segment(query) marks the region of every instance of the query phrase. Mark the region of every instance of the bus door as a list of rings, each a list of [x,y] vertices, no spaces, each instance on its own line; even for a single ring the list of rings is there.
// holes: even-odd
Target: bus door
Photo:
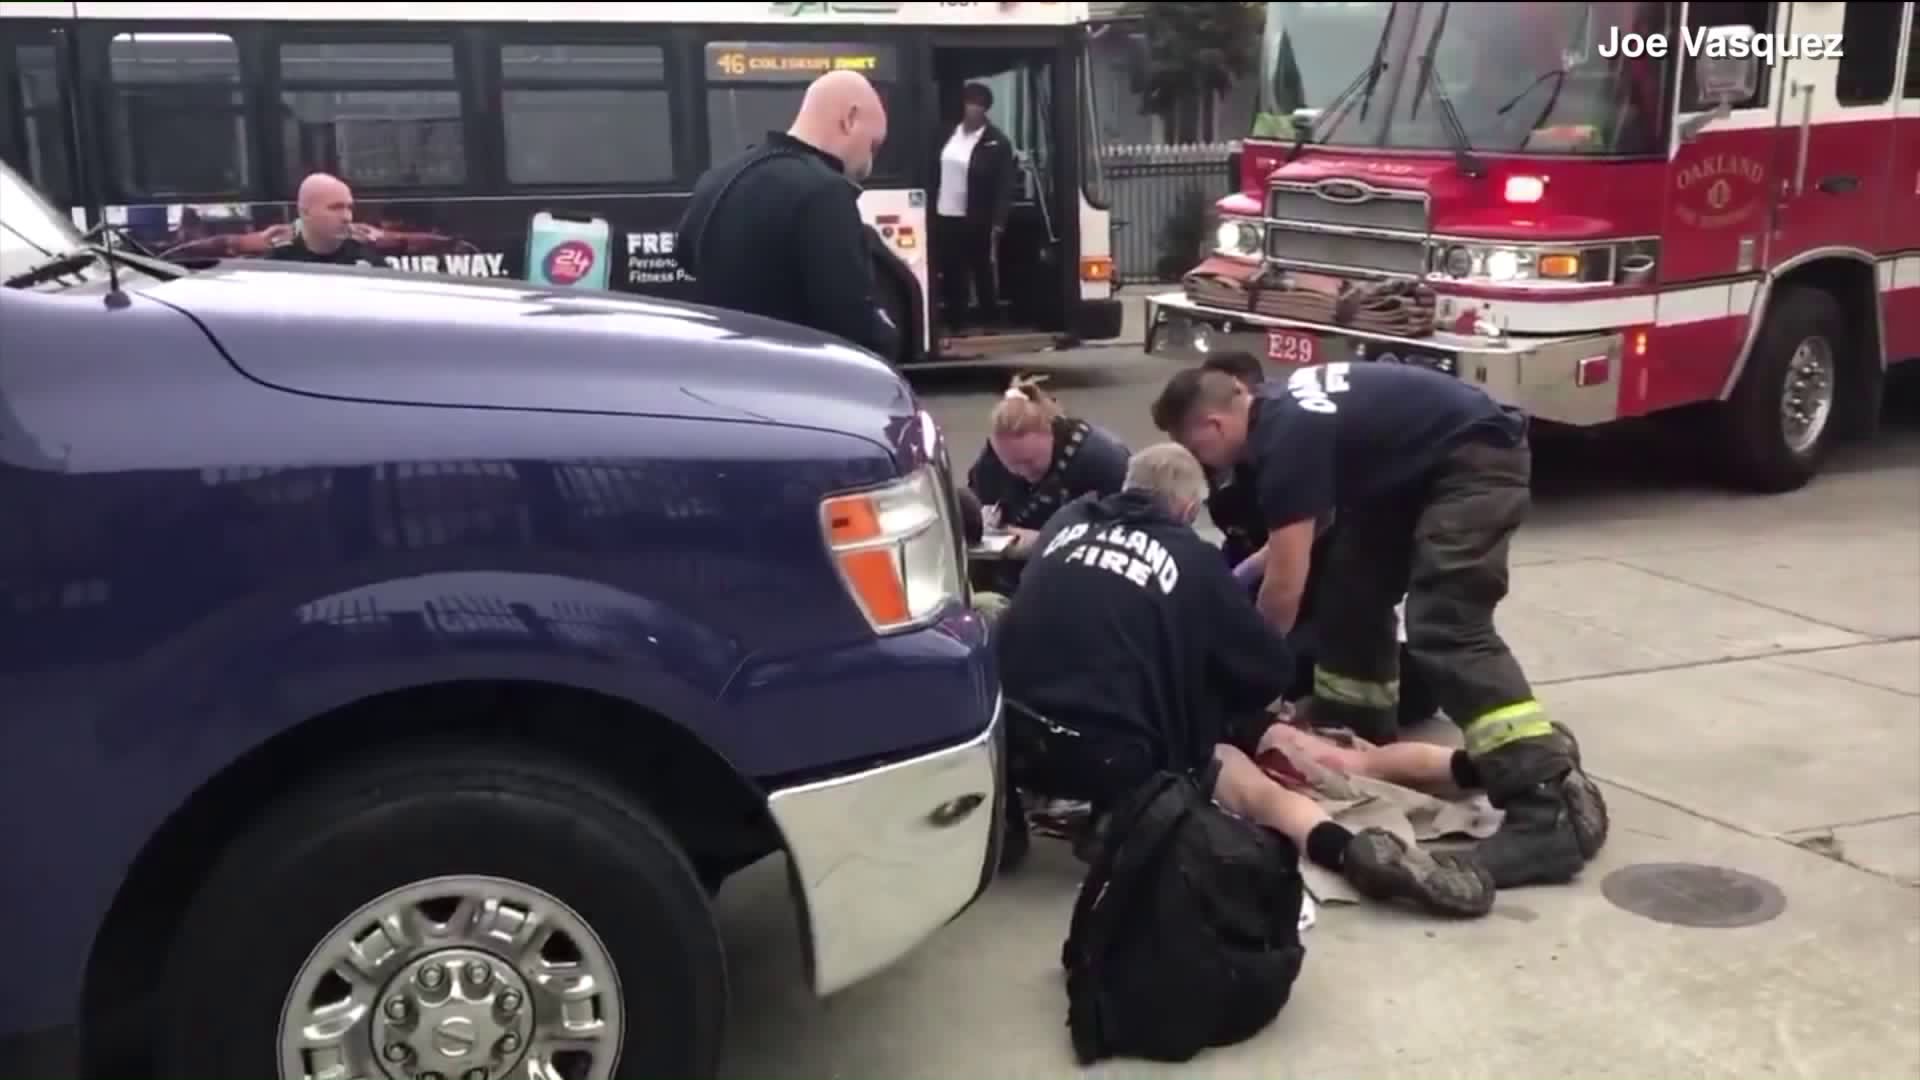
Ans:
[[[997,250],[1000,311],[986,314],[986,323],[961,330],[953,313],[938,311],[935,320],[949,352],[1026,348],[1048,343],[1067,328],[1072,297],[1066,287],[1068,268],[1077,274],[1075,206],[1064,199],[1075,187],[1062,181],[1063,139],[1058,126],[1057,77],[1061,54],[1056,48],[937,47],[933,50],[938,114],[927,152],[935,155],[930,173],[936,184],[928,194],[929,218],[938,213],[939,154],[961,118],[963,88],[970,83],[984,84],[992,93],[991,123],[1007,134],[1017,163],[1012,208]],[[938,249],[940,230],[934,225],[934,265],[940,269],[948,265]],[[936,283],[935,297],[944,294]]]

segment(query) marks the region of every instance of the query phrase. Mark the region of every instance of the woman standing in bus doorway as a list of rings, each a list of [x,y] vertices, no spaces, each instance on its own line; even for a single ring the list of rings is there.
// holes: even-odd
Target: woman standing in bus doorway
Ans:
[[[990,88],[980,83],[969,83],[962,89],[962,120],[941,149],[935,204],[934,258],[945,321],[956,328],[970,321],[980,325],[991,325],[998,317],[997,251],[1012,201],[1016,164],[1010,139],[987,118],[994,101]],[[970,311],[969,294],[978,304]]]

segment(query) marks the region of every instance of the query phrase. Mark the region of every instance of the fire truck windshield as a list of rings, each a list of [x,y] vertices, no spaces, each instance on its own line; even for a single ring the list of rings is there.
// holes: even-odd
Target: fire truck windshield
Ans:
[[[1475,154],[1648,155],[1664,153],[1666,140],[1665,100],[1672,60],[1599,56],[1597,49],[1617,29],[1624,34],[1667,32],[1672,5],[1655,2],[1459,4],[1363,2],[1269,2],[1262,53],[1262,101],[1253,136],[1287,140],[1370,64],[1386,33],[1384,74],[1367,101],[1318,118],[1312,140],[1327,145],[1452,152],[1458,141],[1449,137],[1447,110],[1436,108],[1431,88],[1422,88],[1422,58],[1432,55],[1434,83],[1443,89]]]

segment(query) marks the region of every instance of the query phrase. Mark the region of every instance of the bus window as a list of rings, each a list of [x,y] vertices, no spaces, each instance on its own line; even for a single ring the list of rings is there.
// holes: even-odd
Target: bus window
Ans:
[[[17,116],[15,137],[19,140],[16,166],[37,189],[56,199],[67,199],[73,195],[66,140],[66,120],[61,92],[60,70],[56,50],[52,44],[18,45],[13,53],[13,77],[0,94],[5,107],[0,116]]]
[[[913,117],[898,114],[894,106],[897,69],[892,46],[878,44],[780,43],[714,42],[706,47],[705,77],[710,162],[718,163],[764,141],[768,131],[785,131],[790,126],[810,81],[835,67],[860,71],[873,83],[889,113],[889,136],[874,165],[874,179],[898,178],[904,174],[912,151],[908,130]]]
[[[279,52],[283,111],[283,148],[289,185],[315,171],[331,172],[357,187],[388,189],[458,186],[467,175],[462,109],[452,45],[432,42],[388,43],[288,43]]]
[[[1100,104],[1096,96],[1097,83],[1093,76],[1090,58],[1083,54],[1077,61],[1077,74],[1081,100],[1078,149],[1082,191],[1088,204],[1098,210],[1108,206],[1101,142],[1102,130]]]
[[[675,175],[674,147],[663,49],[649,45],[509,44],[500,49],[507,181],[516,185],[573,185],[650,183],[671,180]]]
[[[109,45],[114,173],[121,194],[131,199],[245,193],[252,183],[239,52],[230,36],[209,33],[118,34]]]

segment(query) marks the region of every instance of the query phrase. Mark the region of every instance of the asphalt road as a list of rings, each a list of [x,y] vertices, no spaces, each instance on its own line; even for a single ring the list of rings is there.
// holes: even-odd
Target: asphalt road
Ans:
[[[1486,920],[1452,925],[1375,907],[1323,908],[1292,1004],[1260,1038],[1172,1068],[1125,1062],[1091,1070],[1096,1076],[1301,1077],[1729,1078],[1920,1077],[1920,387],[1899,390],[1888,430],[1872,447],[1849,448],[1805,491],[1767,498],[1730,495],[1702,479],[1684,440],[1641,431],[1539,449],[1536,514],[1516,545],[1514,591],[1501,624],[1553,712],[1578,730],[1590,769],[1604,781],[1615,819],[1611,843],[1574,885],[1512,891]],[[735,1000],[728,1076],[861,1079],[1074,1076],[1057,955],[1081,867],[1056,845],[1040,840],[1033,860],[898,967],[825,1003],[807,994],[779,859],[736,878],[721,896]],[[1064,402],[1141,447],[1155,438],[1145,408],[1169,369],[1135,352],[1109,349],[1046,365]],[[1601,883],[1630,865],[1696,863],[1752,874],[1764,884],[1711,895],[1666,878],[1671,903],[1711,920],[1778,895],[1778,914],[1745,928],[1698,929],[1662,923],[1615,905]],[[1003,366],[928,373],[915,379],[965,467],[984,436],[987,414],[1012,369]]]

